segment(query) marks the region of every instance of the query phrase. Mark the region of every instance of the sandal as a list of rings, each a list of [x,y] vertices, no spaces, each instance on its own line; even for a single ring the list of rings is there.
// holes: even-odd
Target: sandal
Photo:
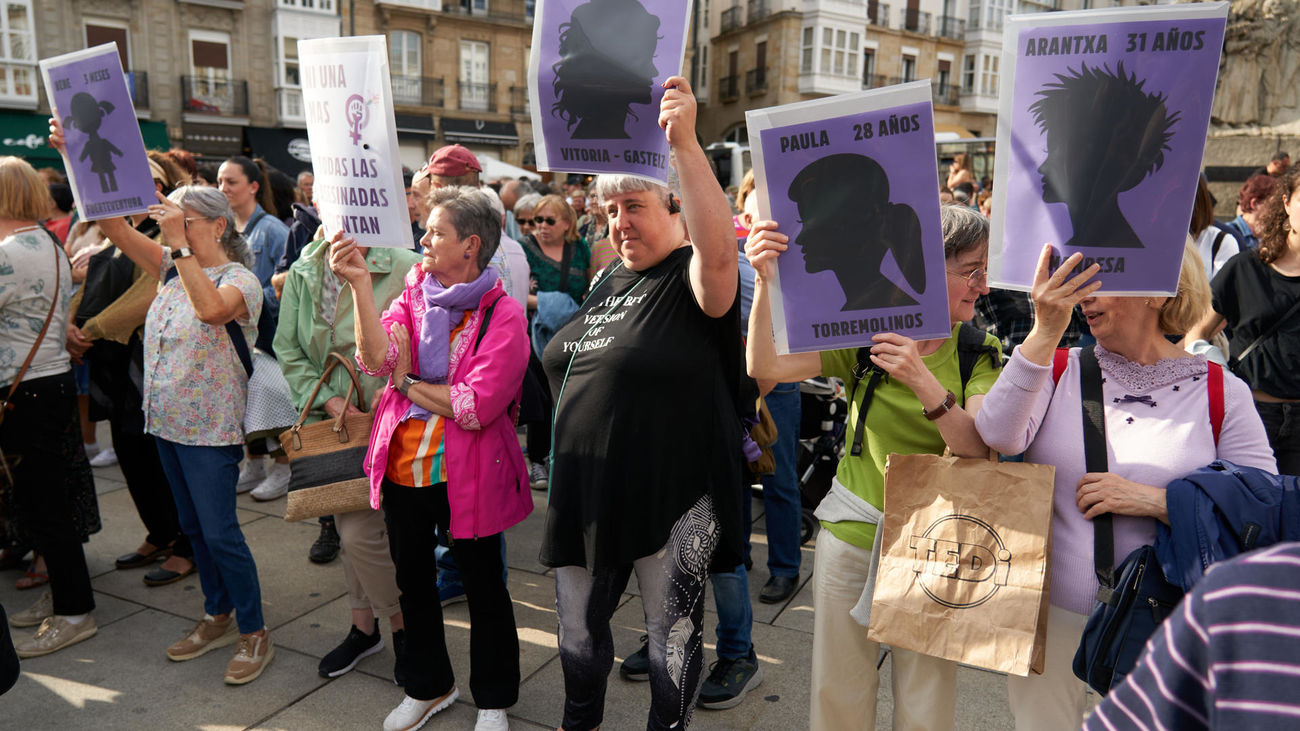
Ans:
[[[37,588],[45,585],[49,583],[49,577],[47,573],[35,571],[31,569],[27,569],[24,573],[23,577],[19,578],[14,587],[19,590],[27,590]]]

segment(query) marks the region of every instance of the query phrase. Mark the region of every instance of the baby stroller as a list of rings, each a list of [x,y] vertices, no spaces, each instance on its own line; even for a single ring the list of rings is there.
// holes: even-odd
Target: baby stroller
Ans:
[[[843,384],[838,379],[815,377],[800,382],[801,406],[801,419],[797,465],[802,508],[802,522],[801,543],[807,543],[815,533],[818,522],[813,514],[817,506],[829,491],[840,459],[843,455],[848,407]]]

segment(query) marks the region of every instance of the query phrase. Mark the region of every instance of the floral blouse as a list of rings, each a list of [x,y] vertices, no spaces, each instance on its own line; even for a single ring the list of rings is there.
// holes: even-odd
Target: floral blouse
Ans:
[[[0,385],[9,386],[35,343],[50,312],[57,275],[59,282],[59,299],[48,329],[23,380],[29,381],[66,372],[71,368],[63,334],[73,290],[68,262],[55,241],[39,228],[15,233],[0,241]]]
[[[244,443],[243,423],[247,394],[247,376],[224,325],[206,325],[199,320],[179,278],[175,277],[161,287],[148,312],[144,342],[144,403],[145,431],[167,441],[194,446],[220,446]],[[232,285],[242,293],[250,317],[239,322],[250,349],[257,336],[257,322],[263,302],[262,288],[255,274],[238,262],[203,269],[216,286]],[[173,268],[169,252],[164,250],[163,273]]]

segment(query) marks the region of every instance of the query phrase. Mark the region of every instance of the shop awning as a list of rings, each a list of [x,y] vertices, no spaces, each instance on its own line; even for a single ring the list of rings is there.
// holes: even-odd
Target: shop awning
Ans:
[[[62,159],[57,151],[48,146],[48,116],[42,114],[25,112],[0,112],[0,155],[9,155],[24,158],[36,168],[51,167],[64,170]],[[139,124],[146,148],[166,151],[171,147],[167,132],[166,124],[162,122],[141,120]]]
[[[243,141],[242,126],[196,123],[184,123],[183,128],[183,141],[182,146],[196,156],[221,159],[243,154]]]
[[[395,126],[397,131],[402,133],[424,135],[431,137],[436,136],[433,114],[413,114],[395,113]]]
[[[247,144],[253,157],[262,156],[269,164],[292,177],[296,177],[299,172],[311,169],[311,157],[308,136],[305,130],[281,129],[254,127],[246,127],[244,131]]]
[[[505,146],[515,146],[519,143],[518,130],[513,122],[496,122],[477,119],[473,120],[455,119],[443,117],[441,123],[443,138],[447,143],[463,143]]]

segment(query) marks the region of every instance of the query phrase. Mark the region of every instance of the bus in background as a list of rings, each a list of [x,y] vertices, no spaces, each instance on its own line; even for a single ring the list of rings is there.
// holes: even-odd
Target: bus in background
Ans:
[[[738,187],[746,173],[752,165],[749,146],[731,142],[717,142],[706,146],[705,151],[712,164],[720,185],[725,189],[733,186]]]
[[[956,155],[960,153],[966,153],[974,176],[981,191],[989,187],[994,175],[994,155],[996,138],[987,138],[981,137],[941,140],[936,142],[937,160],[940,185],[942,187],[947,178],[949,169]]]

